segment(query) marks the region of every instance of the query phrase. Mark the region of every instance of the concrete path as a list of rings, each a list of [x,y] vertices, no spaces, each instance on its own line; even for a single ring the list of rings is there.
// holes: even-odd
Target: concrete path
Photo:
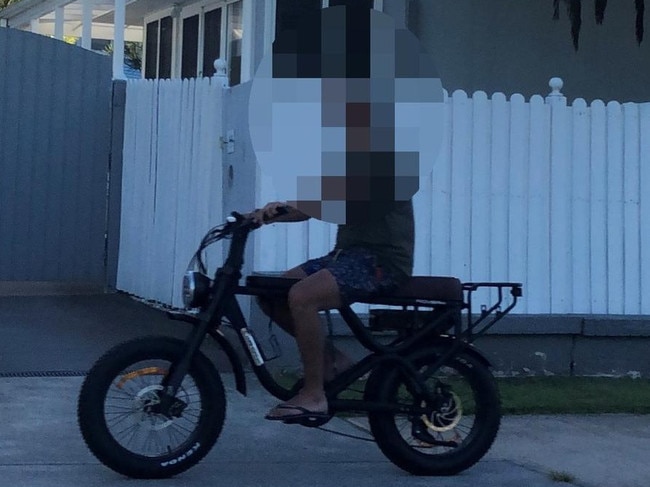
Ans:
[[[250,396],[244,398],[234,391],[232,376],[223,374],[228,396],[228,413],[222,436],[203,462],[176,478],[163,481],[134,481],[116,474],[99,463],[87,450],[76,423],[76,402],[83,377],[14,377],[26,372],[86,371],[98,357],[115,344],[137,336],[159,334],[185,337],[188,325],[171,322],[161,312],[120,294],[89,296],[0,296],[0,486],[50,487],[95,486],[286,486],[291,485],[353,487],[425,486],[474,487],[478,486],[547,487],[562,485],[552,479],[552,473],[564,474],[574,485],[590,487],[650,487],[650,415],[505,417],[494,447],[476,466],[452,478],[421,478],[405,473],[386,460],[374,443],[351,439],[316,430],[264,421],[262,416],[276,401],[261,389],[253,376],[249,377]],[[358,434],[358,429],[345,420],[335,418],[326,426],[339,432]],[[226,370],[217,351],[209,346],[206,351],[221,370]]]
[[[234,392],[231,374],[223,374],[228,396],[228,411],[223,433],[210,454],[198,465],[175,478],[163,481],[136,481],[122,477],[100,464],[88,451],[80,435],[76,422],[76,402],[82,378],[0,378],[0,486],[50,487],[57,486],[209,486],[224,485],[247,486],[283,486],[287,485],[377,487],[407,486],[412,487],[426,486],[473,487],[477,486],[548,487],[562,485],[552,480],[552,472],[567,474],[574,485],[592,487],[647,487],[650,483],[650,416],[611,415],[603,416],[548,416],[506,417],[494,446],[482,461],[472,468],[454,477],[436,478],[415,477],[403,472],[385,459],[374,443],[360,441],[298,426],[289,426],[262,420],[264,414],[276,401],[259,388],[255,377],[249,377],[250,393],[246,398]],[[346,420],[335,418],[326,427],[345,433],[360,434]]]

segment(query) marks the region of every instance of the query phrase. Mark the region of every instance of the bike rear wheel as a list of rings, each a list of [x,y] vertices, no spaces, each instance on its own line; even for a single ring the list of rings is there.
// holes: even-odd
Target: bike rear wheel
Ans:
[[[496,381],[486,366],[472,354],[462,353],[451,359],[441,368],[426,379],[427,390],[433,391],[435,400],[431,403],[413,391],[406,380],[402,371],[396,368],[380,368],[373,372],[366,387],[366,398],[375,401],[424,408],[424,412],[413,414],[374,412],[369,413],[369,423],[371,431],[380,449],[389,460],[402,469],[416,475],[454,475],[470,467],[480,460],[490,448],[497,434],[500,423],[500,401]],[[416,369],[422,373],[437,360],[441,352],[437,350],[426,350],[415,355],[412,362]]]
[[[220,434],[225,418],[225,392],[219,375],[210,361],[198,351],[174,399],[173,407],[167,415],[163,415],[158,408],[162,381],[174,363],[180,360],[184,352],[184,341],[165,337],[149,337],[131,341],[115,347],[100,358],[90,371],[82,386],[78,403],[78,420],[82,435],[91,452],[104,464],[119,473],[134,478],[167,478],[187,470],[201,460],[210,450]]]

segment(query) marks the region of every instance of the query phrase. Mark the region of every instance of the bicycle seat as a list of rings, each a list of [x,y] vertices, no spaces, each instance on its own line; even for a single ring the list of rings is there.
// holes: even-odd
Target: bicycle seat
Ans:
[[[421,276],[413,276],[395,292],[370,298],[363,298],[358,302],[371,303],[380,303],[389,300],[408,300],[445,301],[463,301],[463,288],[459,279],[451,277]],[[300,280],[296,278],[290,278],[273,275],[251,275],[246,277],[246,285],[255,288],[272,289],[280,291],[286,291],[294,284]]]
[[[364,301],[369,302],[385,301],[386,298],[401,300],[453,301],[463,301],[464,298],[462,284],[459,279],[451,277],[427,276],[413,276],[394,292]]]
[[[294,284],[301,279],[295,278],[289,278],[276,275],[265,275],[262,274],[258,275],[250,275],[246,277],[246,286],[256,288],[265,288],[263,289],[271,288],[279,290],[287,290]]]

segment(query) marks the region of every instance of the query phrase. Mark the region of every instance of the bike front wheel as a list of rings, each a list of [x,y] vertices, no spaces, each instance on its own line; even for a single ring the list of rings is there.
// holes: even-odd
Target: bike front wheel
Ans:
[[[149,337],[134,340],[115,347],[100,358],[90,371],[82,386],[78,403],[78,420],[82,435],[91,452],[104,464],[118,473],[135,478],[167,478],[187,470],[201,460],[210,450],[220,434],[225,418],[225,392],[219,375],[210,361],[201,352],[197,352],[168,412],[163,414],[159,407],[163,380],[172,366],[184,355],[184,341],[165,337]]]
[[[366,387],[366,398],[375,401],[400,405],[407,413],[369,412],[369,427],[380,449],[389,460],[399,467],[415,475],[454,475],[470,467],[482,458],[492,445],[500,425],[500,401],[496,382],[486,365],[472,354],[462,353],[450,359],[438,371],[430,372],[430,368],[439,358],[442,350],[432,349],[419,352],[412,358],[412,363],[425,380],[426,386],[430,394],[428,399],[416,392],[405,376],[405,372],[397,368],[380,368],[373,372]]]

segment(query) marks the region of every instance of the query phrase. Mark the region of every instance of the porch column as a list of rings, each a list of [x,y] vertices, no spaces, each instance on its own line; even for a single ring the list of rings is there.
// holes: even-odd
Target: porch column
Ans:
[[[276,0],[264,0],[264,40],[263,55],[270,51],[275,37],[276,4]]]
[[[114,0],[115,4],[114,15],[114,31],[113,54],[113,79],[126,79],[124,72],[124,51],[125,17],[125,0]]]
[[[56,7],[55,12],[54,38],[59,40],[63,39],[64,30],[65,10],[65,6],[59,6],[61,7]]]
[[[254,58],[253,47],[254,46],[253,39],[255,35],[255,25],[253,0],[243,0],[242,5],[242,24],[243,32],[241,48],[242,52],[241,63],[241,83],[246,82],[252,79]]]
[[[92,18],[93,8],[92,0],[83,0],[82,9],[82,31],[81,46],[86,49],[91,49],[92,33]]]

